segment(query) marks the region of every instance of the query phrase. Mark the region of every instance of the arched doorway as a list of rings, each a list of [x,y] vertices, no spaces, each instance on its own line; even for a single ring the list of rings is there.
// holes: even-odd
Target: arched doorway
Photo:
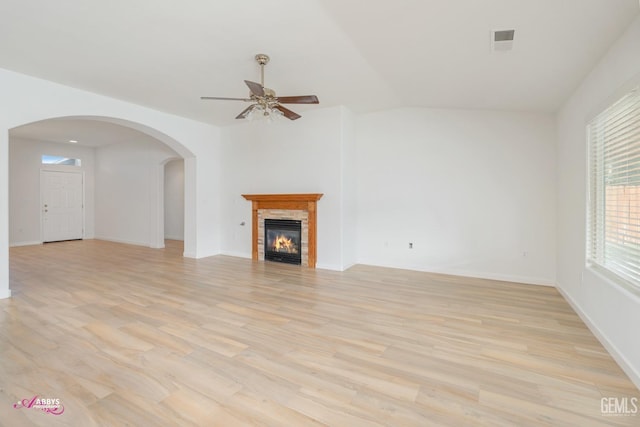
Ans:
[[[10,201],[9,232],[11,245],[31,244],[48,241],[42,237],[55,217],[51,216],[52,206],[40,205],[35,194],[43,194],[43,188],[35,188],[38,183],[36,173],[44,174],[71,175],[77,172],[84,178],[83,211],[84,217],[78,220],[84,222],[76,227],[84,230],[83,238],[95,238],[158,248],[164,247],[164,165],[168,160],[180,157],[178,153],[163,142],[148,134],[110,120],[98,120],[94,117],[67,117],[41,121],[10,129]],[[39,160],[52,155],[76,161],[72,167],[68,164],[40,164]]]
[[[149,230],[148,235],[149,247],[164,247],[164,225],[162,211],[164,207],[163,194],[164,163],[169,159],[180,158],[184,161],[184,182],[185,188],[184,193],[190,195],[185,197],[184,224],[184,256],[198,257],[198,249],[196,245],[196,223],[195,183],[197,176],[195,169],[195,155],[181,143],[161,132],[148,126],[126,120],[111,117],[89,116],[69,116],[43,120],[54,122],[59,125],[84,123],[84,125],[99,124],[108,125],[135,132],[163,147],[165,151],[164,156],[156,156],[151,160],[155,163],[146,176],[148,187],[156,190],[147,192],[149,206],[157,206],[155,214],[152,209],[147,209]],[[7,243],[0,245],[0,298],[8,298],[11,294],[8,284],[8,249],[11,240],[9,227],[0,230],[0,240]],[[0,182],[4,188],[0,193],[0,210],[7,218],[7,224],[10,210],[9,199],[9,185],[8,180],[4,183]],[[9,154],[9,140],[14,131],[26,125],[22,125],[9,129],[0,140],[0,146],[4,146]],[[4,165],[0,163],[0,168],[9,168],[9,164],[18,167],[19,162],[10,161],[6,156]],[[36,201],[36,216],[40,215],[41,205]],[[85,225],[91,225],[91,215]],[[33,243],[38,242],[37,238],[26,243]],[[30,197],[38,199],[32,192]]]
[[[0,72],[0,84],[6,89],[0,102],[0,109],[3,113],[0,117],[0,298],[10,297],[9,280],[9,232],[8,228],[9,206],[8,158],[9,130],[26,124],[54,118],[88,119],[118,124],[144,133],[166,144],[183,158],[185,163],[185,229],[184,256],[196,258],[219,254],[220,240],[219,232],[220,222],[219,188],[220,180],[218,173],[221,134],[218,127],[155,110],[139,105],[12,72]]]

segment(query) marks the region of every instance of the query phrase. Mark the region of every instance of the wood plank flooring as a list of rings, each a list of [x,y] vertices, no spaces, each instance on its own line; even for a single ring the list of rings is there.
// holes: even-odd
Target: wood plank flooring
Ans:
[[[601,413],[601,397],[638,398],[638,391],[555,289],[357,265],[344,273],[220,256],[197,260],[181,258],[182,244],[170,240],[162,250],[91,240],[15,248],[10,249],[11,300],[0,300],[0,426],[393,426],[543,426],[640,425],[640,416],[606,416]],[[56,416],[33,408],[13,408],[13,403],[35,396],[60,399],[65,413]]]

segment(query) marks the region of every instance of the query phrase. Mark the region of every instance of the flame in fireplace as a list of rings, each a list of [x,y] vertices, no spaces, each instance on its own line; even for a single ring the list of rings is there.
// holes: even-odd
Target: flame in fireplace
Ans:
[[[297,254],[298,252],[298,248],[295,244],[293,240],[283,235],[278,235],[273,241],[272,248],[274,251],[281,252]]]

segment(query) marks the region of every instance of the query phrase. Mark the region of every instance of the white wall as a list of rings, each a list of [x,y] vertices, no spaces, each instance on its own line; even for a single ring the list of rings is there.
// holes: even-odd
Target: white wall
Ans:
[[[217,127],[157,111],[137,105],[0,69],[0,169],[0,298],[9,297],[8,248],[9,244],[8,227],[8,133],[10,128],[41,120],[60,117],[85,117],[95,120],[103,120],[133,128],[149,135],[167,144],[185,159],[185,255],[195,257],[214,255],[220,251],[220,131]]]
[[[231,255],[251,257],[251,203],[242,198],[240,194],[315,193],[324,193],[317,206],[317,229],[318,233],[317,268],[343,270],[342,199],[342,128],[344,109],[337,107],[305,111],[302,119],[294,122],[286,121],[269,124],[262,121],[233,126],[223,129],[222,166],[222,226],[223,252]]]
[[[357,120],[358,204],[358,259],[360,263],[547,285],[555,284],[555,124],[552,115],[480,111],[421,109],[399,109],[363,115]]]
[[[175,152],[162,143],[149,140],[107,145],[96,149],[96,168],[95,172],[96,190],[96,238],[126,243],[157,247],[164,247],[164,171],[165,163],[168,159],[178,157]]]
[[[341,158],[342,194],[342,267],[345,269],[350,267],[357,263],[357,172],[358,163],[357,158],[356,131],[356,115],[349,110],[344,108],[342,112],[342,153]]]
[[[63,144],[29,140],[18,138],[10,137],[9,146],[9,241],[12,246],[35,244],[42,243],[41,226],[40,181],[40,170],[81,171],[84,177],[84,238],[94,238],[94,149],[70,144]],[[54,155],[81,159],[81,167],[46,165],[41,164],[42,155]]]
[[[174,160],[169,162],[165,166],[164,197],[164,209],[165,239],[184,240],[184,160]]]
[[[8,106],[0,102],[0,299],[11,297],[11,291],[9,287],[9,213],[8,209],[9,203],[9,175],[8,171],[9,157],[9,144],[7,118],[7,114]]]
[[[635,383],[640,387],[640,341],[637,336],[640,323],[640,295],[629,292],[585,267],[585,243],[587,191],[586,123],[596,114],[602,110],[634,83],[640,86],[640,18],[637,18],[621,38],[612,46],[607,54],[588,76],[558,114],[558,229],[557,242],[558,256],[557,283],[558,287]]]

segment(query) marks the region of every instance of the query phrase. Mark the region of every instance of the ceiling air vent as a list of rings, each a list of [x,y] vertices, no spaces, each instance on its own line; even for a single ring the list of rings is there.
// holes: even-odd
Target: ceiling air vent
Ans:
[[[512,50],[515,30],[511,29],[512,30],[492,30],[492,40],[491,45],[492,51],[507,51]]]

